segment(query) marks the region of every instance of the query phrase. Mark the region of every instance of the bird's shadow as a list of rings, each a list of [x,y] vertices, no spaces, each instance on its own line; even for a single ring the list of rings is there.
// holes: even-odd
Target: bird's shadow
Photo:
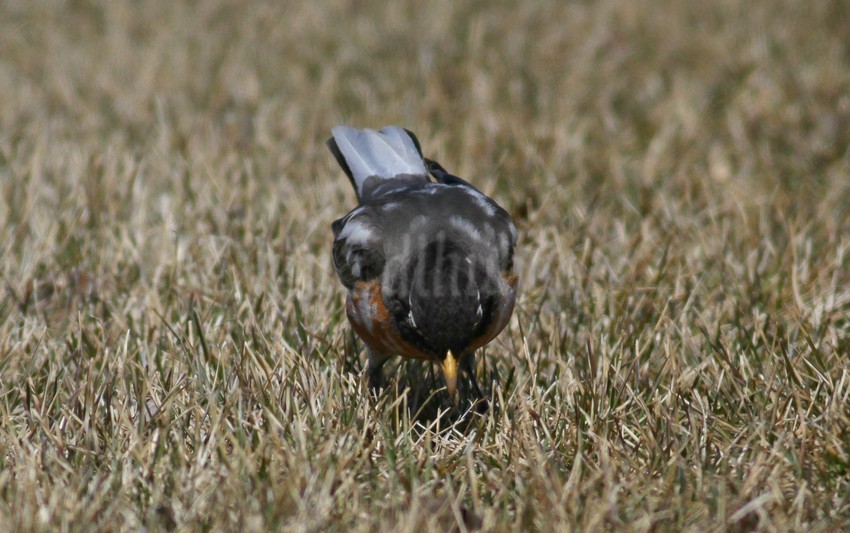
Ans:
[[[397,411],[394,415],[405,415],[412,425],[431,427],[439,420],[439,428],[451,427],[465,433],[475,421],[489,415],[498,413],[499,407],[498,403],[489,392],[489,387],[483,387],[484,398],[476,398],[468,379],[458,379],[458,403],[454,404],[448,394],[441,376],[433,363],[415,360],[403,360],[394,365],[385,367],[384,387],[379,397],[388,399],[385,405],[390,406]],[[393,416],[392,420],[402,420],[402,416]]]
[[[458,396],[460,400],[457,405],[453,404],[446,390],[445,383],[435,364],[431,362],[399,358],[395,361],[388,361],[383,368],[383,388],[379,390],[370,390],[369,394],[378,409],[392,410],[390,418],[397,425],[396,430],[401,430],[401,420],[409,420],[412,426],[431,427],[439,420],[438,426],[442,428],[452,427],[464,433],[471,428],[473,420],[481,420],[486,416],[497,415],[500,411],[499,396],[491,393],[492,387],[501,382],[496,368],[488,366],[485,357],[478,377],[485,377],[482,388],[483,398],[476,398],[467,379],[458,379]],[[357,371],[359,357],[358,344],[353,334],[345,340],[344,364],[347,372],[363,374]],[[513,372],[507,377],[507,385],[512,384]]]

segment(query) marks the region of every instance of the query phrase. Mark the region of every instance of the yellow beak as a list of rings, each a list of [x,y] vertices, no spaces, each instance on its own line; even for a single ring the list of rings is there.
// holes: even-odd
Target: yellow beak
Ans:
[[[441,366],[449,395],[453,400],[456,399],[457,382],[458,360],[450,350],[441,364]]]

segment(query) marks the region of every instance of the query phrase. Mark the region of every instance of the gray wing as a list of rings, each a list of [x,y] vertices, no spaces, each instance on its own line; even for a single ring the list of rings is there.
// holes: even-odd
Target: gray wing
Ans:
[[[410,185],[399,191],[386,194],[365,204],[363,208],[369,208],[382,231],[383,247],[387,260],[409,256],[413,251],[410,247],[422,247],[433,239],[452,238],[478,257],[491,257],[491,266],[505,272],[513,268],[513,253],[517,238],[516,229],[508,213],[494,201],[468,184],[423,183]]]
[[[471,239],[481,241],[488,246],[494,246],[497,252],[499,267],[504,271],[510,271],[513,267],[513,255],[518,236],[516,228],[509,214],[494,201],[468,182],[448,172],[437,162],[429,159],[425,159],[426,166],[430,174],[436,179],[438,183],[451,186],[457,190],[464,192],[469,203],[466,207],[458,211],[468,215],[460,219],[450,216],[449,221],[469,233]]]
[[[401,176],[376,182],[373,190],[367,182],[369,193],[365,202],[332,225],[335,237],[333,248],[334,265],[343,284],[350,289],[359,281],[368,281],[382,276],[388,261],[407,257],[412,251],[411,246],[423,245],[429,240],[452,234],[469,250],[475,249],[479,257],[493,257],[492,265],[504,272],[512,270],[514,249],[517,239],[517,231],[508,213],[490,198],[468,183],[451,175],[435,173],[432,166],[432,172],[440,182],[436,183],[426,181],[420,176]]]
[[[516,228],[509,214],[493,200],[472,186],[460,185],[471,199],[471,203],[475,205],[475,209],[472,208],[469,222],[483,238],[485,246],[494,246],[500,269],[505,273],[513,270],[513,257],[518,235]]]
[[[371,209],[367,206],[360,206],[332,224],[335,239],[332,251],[334,266],[340,279],[345,286],[350,289],[359,281],[367,281],[380,277],[383,272],[386,261],[383,246],[383,241]]]

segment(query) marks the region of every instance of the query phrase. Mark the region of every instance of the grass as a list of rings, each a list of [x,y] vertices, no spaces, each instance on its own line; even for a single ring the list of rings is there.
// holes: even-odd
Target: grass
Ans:
[[[0,17],[0,530],[470,530],[838,530],[850,527],[850,34],[846,2],[739,1],[459,2],[227,2],[43,2],[4,2]],[[322,143],[337,122],[372,127],[396,123],[416,131],[428,155],[491,194],[513,214],[521,230],[518,261],[522,292],[510,327],[483,352],[478,370],[497,407],[465,428],[449,426],[442,417],[414,415],[410,407],[437,387],[426,364],[396,364],[389,374],[401,386],[370,402],[358,375],[364,358],[343,316],[344,293],[330,265],[330,222],[354,206],[353,192]]]

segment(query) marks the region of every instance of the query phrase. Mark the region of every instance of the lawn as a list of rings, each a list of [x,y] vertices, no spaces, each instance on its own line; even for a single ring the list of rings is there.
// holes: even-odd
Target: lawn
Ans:
[[[397,2],[338,0],[306,2],[32,0],[0,3],[0,530],[362,531],[479,530],[845,530],[850,524],[850,6],[846,1],[730,0],[471,1]],[[426,155],[491,195],[512,214],[521,233],[516,257],[521,291],[510,326],[480,355],[477,373],[493,404],[487,414],[462,420],[437,412],[445,404],[438,371],[423,363],[392,363],[386,393],[372,399],[360,378],[365,349],[345,320],[344,290],[332,269],[330,223],[356,205],[350,186],[323,143],[340,122],[366,128],[397,124],[416,132]]]

